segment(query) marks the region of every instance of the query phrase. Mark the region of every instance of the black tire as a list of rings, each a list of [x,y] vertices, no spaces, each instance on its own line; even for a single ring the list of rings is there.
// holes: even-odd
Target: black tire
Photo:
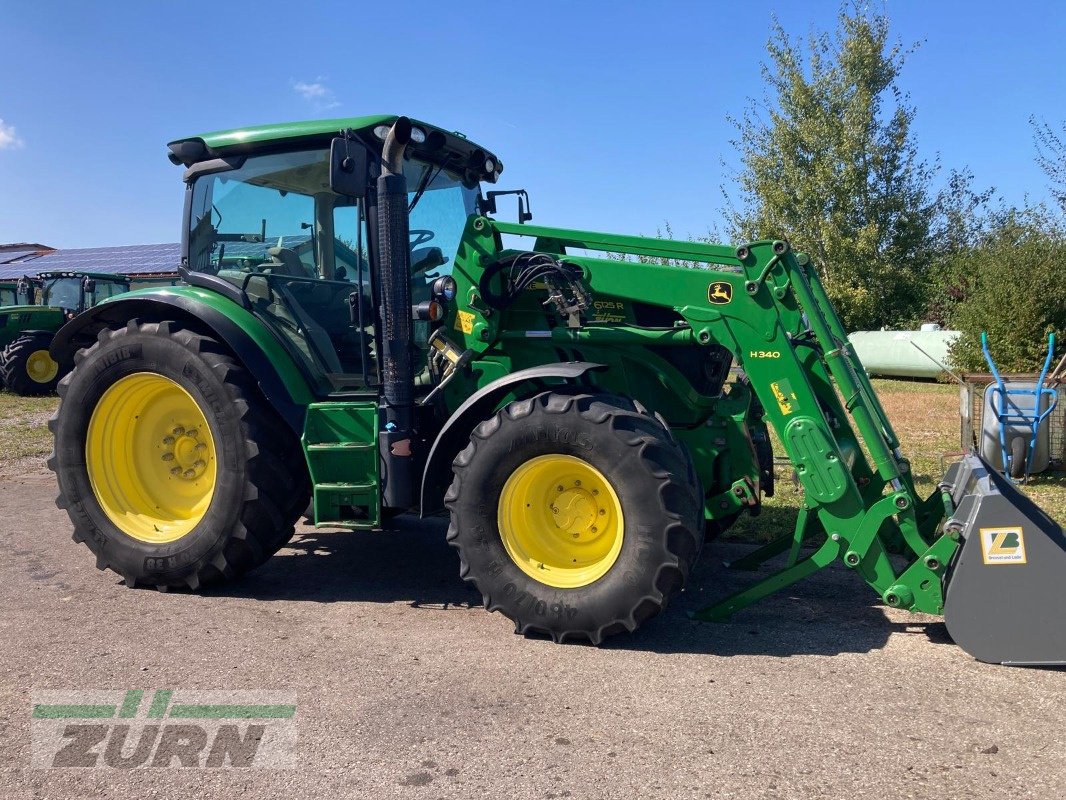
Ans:
[[[84,543],[95,554],[98,569],[110,569],[122,576],[128,586],[185,587],[193,590],[237,576],[262,564],[292,537],[295,522],[309,501],[309,482],[298,440],[268,405],[250,374],[215,340],[169,321],[143,323],[132,319],[125,328],[101,330],[96,343],[75,355],[75,369],[59,383],[60,405],[49,424],[54,437],[54,451],[47,464],[57,475],[60,492],[56,505],[66,510],[74,526],[73,541]],[[141,541],[117,527],[102,508],[88,476],[86,443],[89,421],[104,392],[122,378],[138,373],[155,373],[178,383],[193,399],[208,422],[215,446],[217,470],[211,503],[195,527],[175,541],[164,544]]]
[[[454,479],[444,500],[452,515],[447,540],[460,551],[461,577],[477,586],[489,611],[499,611],[514,621],[516,634],[543,633],[557,641],[586,640],[598,645],[606,636],[632,630],[664,609],[672,596],[682,589],[702,547],[703,493],[688,453],[659,420],[628,399],[601,395],[566,395],[547,392],[530,399],[512,402],[474,430],[469,444],[453,462]],[[620,500],[624,522],[621,548],[615,561],[601,578],[579,588],[555,588],[528,576],[507,553],[496,518],[504,483],[520,465],[540,455],[570,455],[595,467],[608,481]]]
[[[47,354],[55,334],[39,331],[22,334],[7,345],[0,354],[0,380],[10,391],[23,396],[47,395],[54,392],[65,370],[48,357],[48,364],[55,369],[43,374],[33,371],[38,361],[30,357],[39,356],[42,351]]]
[[[1017,479],[1024,477],[1028,454],[1028,441],[1024,436],[1016,435],[1010,442],[1010,477]]]

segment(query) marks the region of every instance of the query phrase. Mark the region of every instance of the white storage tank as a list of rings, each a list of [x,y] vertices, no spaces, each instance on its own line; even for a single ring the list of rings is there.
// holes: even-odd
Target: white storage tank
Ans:
[[[921,378],[935,378],[947,368],[953,368],[948,355],[950,347],[961,335],[959,331],[942,330],[936,324],[926,324],[918,331],[860,331],[849,334],[849,340],[868,374],[876,376]]]

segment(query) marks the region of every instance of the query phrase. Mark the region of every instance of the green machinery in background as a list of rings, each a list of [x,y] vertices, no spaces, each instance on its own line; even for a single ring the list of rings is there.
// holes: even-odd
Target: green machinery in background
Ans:
[[[785,564],[752,587],[696,614],[720,620],[834,562],[843,563],[892,608],[943,615],[958,644],[981,660],[1017,663],[1066,662],[1063,531],[974,454],[955,465],[930,497],[918,495],[909,463],[808,257],[778,239],[732,247],[533,226],[525,191],[485,191],[501,176],[501,160],[462,135],[395,115],[264,126],[197,136],[170,143],[171,160],[185,168],[184,286],[124,293],[80,315],[59,332],[51,352],[78,365],[61,383],[52,466],[78,540],[130,585],[199,588],[252,570],[284,545],[312,495],[316,526],[375,529],[395,513],[450,514],[448,541],[459,550],[461,575],[522,632],[593,641],[638,628],[687,583],[703,543],[745,512],[756,514],[774,486],[768,427],[775,429],[804,489],[797,527],[733,566],[751,569],[778,555]],[[517,195],[518,223],[493,218],[505,195]],[[689,268],[640,262],[640,256],[692,263]],[[743,380],[727,381],[732,363],[743,369]]]
[[[129,281],[125,276],[86,272],[57,271],[41,273],[35,278],[23,278],[16,285],[18,304],[0,308],[0,385],[20,395],[37,395],[51,393],[71,363],[59,364],[48,352],[55,333],[68,321],[97,303],[115,295],[129,290]]]

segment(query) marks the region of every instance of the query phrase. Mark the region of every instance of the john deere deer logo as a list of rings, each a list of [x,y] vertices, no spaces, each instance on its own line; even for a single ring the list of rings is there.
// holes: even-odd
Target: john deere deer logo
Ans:
[[[1026,557],[1022,527],[1006,527],[1002,528],[980,528],[983,560],[986,565],[1010,564],[1026,564]]]
[[[708,290],[708,301],[712,304],[723,305],[731,302],[732,294],[732,284],[722,281],[717,281],[710,284]]]

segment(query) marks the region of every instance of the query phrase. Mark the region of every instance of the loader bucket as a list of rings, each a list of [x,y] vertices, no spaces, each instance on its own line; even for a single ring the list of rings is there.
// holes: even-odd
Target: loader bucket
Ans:
[[[1013,665],[1066,665],[1066,539],[1060,526],[977,454],[971,454],[950,467],[941,488],[950,494],[955,511],[945,524],[945,531],[958,533],[961,545],[947,574],[944,613],[947,630],[957,644],[980,661]]]

